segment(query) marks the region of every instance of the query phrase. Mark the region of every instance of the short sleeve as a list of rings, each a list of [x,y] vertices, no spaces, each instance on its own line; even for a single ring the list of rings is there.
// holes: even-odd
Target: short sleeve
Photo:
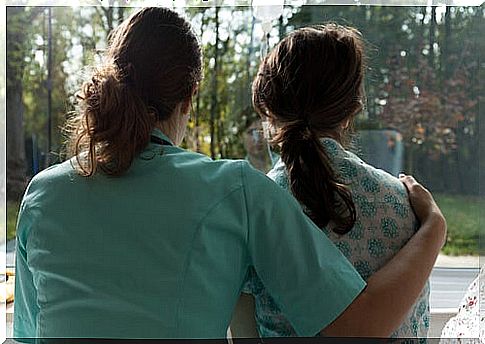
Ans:
[[[15,295],[14,320],[13,327],[13,334],[17,341],[26,342],[31,342],[36,335],[37,329],[37,317],[39,310],[37,299],[37,291],[34,285],[33,276],[28,266],[28,242],[27,238],[33,223],[32,219],[29,213],[25,208],[23,203],[18,217],[17,230],[16,264]]]
[[[313,336],[328,325],[344,311],[367,285],[350,263],[317,226],[304,214],[296,200],[286,191],[277,186],[270,179],[243,165],[243,176],[248,222],[248,243],[251,262],[265,287],[300,336]]]

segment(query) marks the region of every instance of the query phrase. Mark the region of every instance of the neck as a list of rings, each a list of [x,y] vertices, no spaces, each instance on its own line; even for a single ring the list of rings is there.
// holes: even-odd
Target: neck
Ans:
[[[172,143],[176,144],[176,139],[177,135],[176,130],[174,130],[173,126],[171,126],[164,122],[158,122],[154,127],[160,130],[169,138]]]
[[[182,121],[182,116],[171,116],[171,118],[165,121],[159,121],[154,127],[159,129],[171,140],[174,145],[178,146],[182,141],[185,135],[185,125]]]
[[[188,119],[188,115],[183,115],[182,109],[184,104],[180,103],[175,108],[172,114],[171,114],[167,120],[156,122],[155,127],[161,130],[172,142],[176,146],[180,145],[184,137]]]

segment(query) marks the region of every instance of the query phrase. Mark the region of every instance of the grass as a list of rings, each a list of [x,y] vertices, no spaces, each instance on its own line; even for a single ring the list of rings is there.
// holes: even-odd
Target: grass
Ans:
[[[453,195],[437,194],[434,196],[436,200],[447,220],[448,228],[448,235],[447,242],[442,251],[445,255],[478,255],[479,223],[480,209],[485,209],[485,200],[481,200],[477,197]],[[19,207],[19,203],[13,202],[7,202],[7,240],[13,239],[15,235],[16,222]]]
[[[15,238],[17,217],[19,209],[19,204],[18,202],[14,202],[8,201],[7,204],[7,240],[9,240]]]
[[[484,210],[485,202],[477,197],[438,194],[434,196],[447,221],[448,229],[448,234],[447,241],[442,251],[446,255],[478,255],[479,249],[479,240],[480,210]]]

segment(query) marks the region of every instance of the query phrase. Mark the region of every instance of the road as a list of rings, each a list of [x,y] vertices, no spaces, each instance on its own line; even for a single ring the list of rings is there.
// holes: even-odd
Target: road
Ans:
[[[465,293],[469,285],[479,273],[479,268],[434,268],[431,275],[431,292],[430,305],[431,309],[442,308],[458,308],[459,304]]]

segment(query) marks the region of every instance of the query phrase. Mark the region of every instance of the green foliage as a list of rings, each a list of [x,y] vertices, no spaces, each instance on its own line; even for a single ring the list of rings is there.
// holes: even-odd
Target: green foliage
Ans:
[[[21,7],[12,7],[7,12],[7,28],[8,26],[7,35],[7,87],[11,87],[16,84],[17,78],[22,75],[25,66],[24,57],[29,48],[29,41],[25,39],[26,34],[25,27],[29,23],[30,15],[29,10]]]
[[[6,206],[7,214],[7,224],[6,222],[7,228],[7,240],[10,240],[15,238],[16,230],[16,226],[17,218],[19,210],[19,203],[17,202],[7,202],[7,208]]]
[[[24,74],[23,85],[24,89],[25,119],[25,133],[27,138],[36,135],[40,146],[42,150],[47,151],[47,136],[48,114],[47,109],[48,95],[47,91],[48,77],[48,68],[47,64],[48,54],[47,17],[42,15],[37,17],[31,24],[33,29],[29,33],[32,44],[31,52],[26,59],[27,65]],[[72,9],[65,7],[53,7],[52,12],[52,68],[51,72],[52,94],[52,107],[51,111],[52,121],[52,144],[51,151],[58,152],[61,145],[60,129],[64,122],[66,113],[73,108],[67,103],[68,97],[66,86],[68,75],[65,69],[69,54],[73,46],[71,32],[74,31],[73,20],[74,15]],[[43,30],[37,30],[33,28],[40,28]]]
[[[452,7],[447,23],[442,15],[439,22],[434,24],[430,20],[430,7],[340,6],[286,6],[284,20],[279,23],[280,35],[302,26],[332,21],[357,27],[361,31],[366,42],[368,59],[366,86],[367,110],[358,120],[358,127],[395,127],[403,133],[406,144],[437,158],[442,151],[446,153],[462,145],[467,152],[476,142],[476,138],[470,141],[471,133],[476,133],[476,115],[478,106],[470,94],[477,91],[460,86],[473,75],[474,64],[463,64],[464,58],[473,62],[482,43],[468,43],[463,50],[462,42],[472,42],[471,37],[477,37],[483,17],[483,7],[472,8]],[[185,8],[186,14],[203,43],[205,78],[201,85],[199,96],[194,100],[198,121],[192,124],[185,143],[186,147],[210,154],[208,137],[215,136],[215,157],[240,157],[245,155],[239,137],[242,113],[251,106],[250,85],[259,61],[260,37],[256,37],[252,22],[252,11],[250,7],[219,7],[219,36],[215,37],[215,9],[211,7]],[[83,7],[75,8],[53,8],[54,63],[55,69],[53,77],[54,130],[63,124],[66,112],[72,109],[73,95],[85,77],[79,72],[84,66],[100,60],[99,50],[104,48],[109,30],[135,9],[112,7]],[[30,27],[27,31],[32,46],[23,48],[28,51],[24,76],[27,136],[36,132],[41,145],[46,146],[46,65],[35,58],[42,50],[45,57],[46,28],[45,15],[40,15],[30,22],[12,19],[11,29]],[[460,92],[442,92],[443,83],[437,82],[444,71],[462,77],[448,86],[453,91],[460,87]],[[412,91],[415,85],[423,91],[418,102]],[[210,115],[216,103],[214,126],[210,126]],[[81,48],[81,58],[73,56],[72,50]],[[54,141],[59,147],[61,138],[56,134]],[[215,58],[218,58],[218,69],[213,71]],[[432,43],[436,43],[439,48],[429,49]],[[435,121],[437,115],[447,120]],[[112,5],[119,5],[118,1],[111,1]],[[437,99],[440,92],[445,99]],[[447,97],[454,101],[446,103]],[[430,59],[431,50],[435,59]],[[464,136],[457,133],[467,131]],[[450,31],[445,30],[448,23]]]
[[[211,156],[210,142],[211,130],[216,141],[214,147],[214,157],[219,158],[242,158],[245,154],[243,146],[240,138],[242,130],[242,115],[251,105],[250,85],[257,66],[253,63],[255,59],[254,49],[247,44],[251,42],[252,28],[248,24],[252,20],[250,11],[244,7],[235,9],[222,7],[218,10],[219,24],[219,35],[216,35],[215,8],[191,8],[186,11],[196,32],[202,39],[203,45],[203,66],[205,73],[205,77],[200,86],[198,95],[193,99],[193,107],[198,121],[190,124],[185,143],[186,147]],[[215,113],[214,124],[211,128],[211,113],[214,109]],[[218,68],[214,68],[216,58]],[[222,20],[231,17],[232,21]]]
[[[480,220],[481,212],[485,206],[485,200],[477,197],[453,195],[437,194],[435,198],[447,221],[448,229],[447,241],[442,252],[449,255],[478,255]]]

